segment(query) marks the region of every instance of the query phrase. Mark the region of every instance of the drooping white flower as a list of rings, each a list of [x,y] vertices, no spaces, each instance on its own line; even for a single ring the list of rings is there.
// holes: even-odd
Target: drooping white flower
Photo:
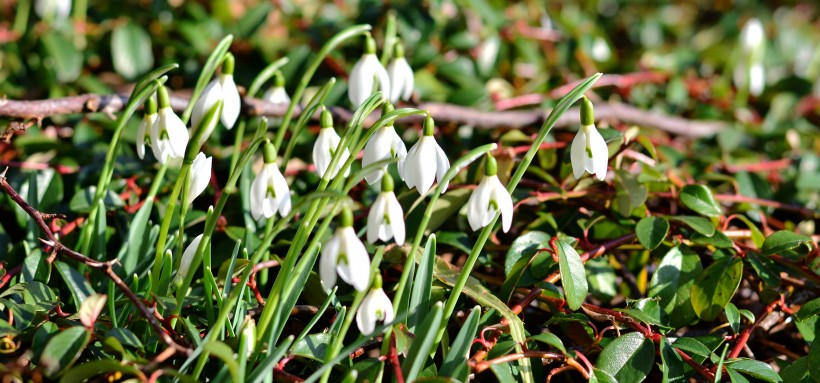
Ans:
[[[408,151],[406,158],[399,170],[402,177],[409,188],[416,188],[419,193],[423,195],[429,190],[435,180],[441,183],[445,174],[450,167],[449,159],[433,137],[434,127],[433,119],[428,115],[424,123],[423,136],[419,138],[418,142]],[[447,185],[445,182],[442,192],[446,191]]]
[[[176,284],[180,283],[185,278],[193,260],[195,254],[199,246],[203,236],[203,233],[194,238],[191,242],[185,249],[182,256],[178,270],[173,282]]]
[[[341,139],[334,129],[333,124],[332,117],[328,109],[323,109],[321,116],[321,128],[318,136],[313,148],[313,159],[317,172],[320,177],[324,178],[329,169],[333,156],[338,148]],[[327,177],[332,178],[336,177],[340,169],[350,156],[349,150],[345,148],[340,159],[329,173]],[[350,170],[348,167],[344,174],[346,178],[349,174]]]
[[[365,291],[368,287],[370,275],[370,260],[364,244],[357,236],[352,226],[353,220],[352,214],[349,209],[344,208],[341,215],[340,223],[335,232],[333,237],[324,244],[322,248],[319,271],[321,281],[325,289],[329,290],[336,286],[336,278],[337,274],[342,280],[351,285],[358,291]]]
[[[191,120],[192,129],[197,129],[205,116],[218,101],[223,100],[223,90],[219,81],[215,79],[207,84],[207,86],[196,102],[192,111]],[[202,133],[200,140],[204,143],[210,135],[211,131],[207,131]]]
[[[400,100],[409,100],[412,95],[414,87],[414,72],[405,58],[403,45],[397,42],[395,50],[395,56],[387,68],[388,75],[390,80],[390,87],[389,100],[394,103]]]
[[[392,124],[379,128],[369,139],[365,147],[362,162],[362,169],[374,163],[394,157],[398,157],[397,166],[400,170],[407,155],[407,150],[402,140]],[[366,182],[371,185],[379,181],[386,170],[386,167],[372,171],[365,175]],[[392,106],[388,101],[385,105],[382,111],[382,116],[394,110]]]
[[[158,116],[151,129],[151,147],[154,155],[160,163],[165,164],[169,157],[176,158],[183,158],[189,138],[189,133],[181,119],[174,113],[170,106],[168,92],[164,86],[160,86],[158,90],[159,107]]]
[[[157,118],[157,105],[153,95],[146,100],[144,107],[145,113],[141,122],[138,128],[136,139],[136,151],[140,160],[144,159],[145,151],[145,145],[146,139],[150,142],[150,131]]]
[[[291,102],[290,98],[286,91],[285,86],[284,79],[281,72],[277,71],[274,76],[274,86],[267,90],[263,97],[265,101],[275,104],[285,104]]]
[[[585,171],[596,175],[599,180],[603,181],[606,175],[608,159],[608,148],[604,139],[595,127],[592,102],[583,96],[581,108],[581,126],[571,145],[570,152],[571,162],[575,178],[579,178],[583,175]]]
[[[205,189],[209,183],[211,177],[212,161],[212,157],[208,156],[206,157],[204,153],[201,152],[196,155],[190,170],[190,180],[188,186],[185,203],[186,205],[190,205]]]
[[[394,320],[394,315],[392,303],[381,287],[381,277],[377,272],[374,285],[362,301],[356,314],[356,320],[357,326],[362,334],[366,336],[373,333],[378,322],[389,324]]]
[[[242,340],[244,343],[244,348],[247,356],[249,357],[252,353],[255,347],[256,326],[253,318],[248,314],[243,329],[241,333]]]
[[[226,58],[222,73],[218,76],[218,80],[223,89],[224,104],[221,116],[221,121],[227,130],[231,130],[235,124],[239,116],[241,108],[241,101],[239,93],[234,80],[233,71],[234,61],[233,56],[229,54]]]
[[[403,245],[405,238],[405,225],[403,215],[403,210],[394,193],[394,186],[392,178],[389,174],[385,174],[382,180],[381,187],[381,191],[374,202],[368,215],[367,222],[367,241],[374,244],[377,240],[387,241],[393,237],[398,245]]]
[[[740,56],[738,64],[735,66],[733,74],[735,85],[740,88],[747,88],[751,95],[758,96],[763,92],[766,80],[765,79],[766,75],[763,63],[765,52],[765,33],[762,22],[756,18],[752,18],[745,23],[740,35]]]
[[[376,45],[372,37],[367,36],[365,52],[350,71],[348,95],[350,100],[354,107],[360,106],[373,93],[374,81],[377,80],[381,90],[385,96],[389,96],[391,86],[390,79],[387,72],[376,55]]]
[[[290,213],[291,209],[291,200],[290,191],[286,181],[275,162],[276,160],[276,155],[274,146],[268,141],[265,145],[263,153],[265,164],[260,172],[251,184],[250,201],[250,207],[253,218],[258,221],[261,217],[270,218],[278,211],[281,217]]]
[[[503,231],[507,232],[511,226],[513,213],[513,206],[511,197],[507,190],[501,183],[497,175],[497,164],[495,159],[489,154],[485,166],[485,175],[470,197],[467,204],[467,213],[469,223],[473,231],[475,231],[488,225],[494,219],[496,212],[501,212],[502,224]]]
[[[42,19],[64,20],[70,16],[72,5],[72,0],[36,0],[34,6],[35,13]]]

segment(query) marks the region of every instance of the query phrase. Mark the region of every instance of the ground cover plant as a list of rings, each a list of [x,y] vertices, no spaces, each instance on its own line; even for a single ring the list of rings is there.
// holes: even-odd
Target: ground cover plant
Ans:
[[[444,382],[471,381],[570,382],[808,382],[820,380],[820,347],[814,343],[820,311],[817,222],[820,217],[820,28],[816,3],[647,4],[615,1],[563,2],[448,1],[408,2],[123,1],[16,0],[0,3],[0,122],[6,127],[0,139],[0,370],[3,382],[53,381]]]

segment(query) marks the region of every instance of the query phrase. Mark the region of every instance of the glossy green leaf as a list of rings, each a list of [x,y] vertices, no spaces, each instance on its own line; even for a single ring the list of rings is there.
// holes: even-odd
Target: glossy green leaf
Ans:
[[[60,381],[62,383],[74,383],[86,381],[92,378],[109,374],[113,372],[118,372],[124,374],[124,377],[135,376],[139,376],[140,372],[138,369],[115,360],[105,359],[88,362],[74,367],[63,375]]]
[[[672,346],[667,338],[663,337],[659,345],[660,349],[660,356],[662,361],[662,365],[661,369],[663,374],[663,378],[662,382],[667,383],[688,382],[685,373],[684,363],[681,357]]]
[[[652,216],[643,218],[639,221],[635,229],[637,237],[641,244],[647,249],[652,250],[658,247],[666,237],[670,227],[669,223],[665,218]]]
[[[782,230],[774,233],[765,239],[761,248],[762,252],[767,255],[779,253],[785,251],[794,249],[804,244],[811,242],[811,238],[786,230]]]
[[[418,376],[427,359],[429,354],[435,346],[434,341],[443,316],[443,304],[438,301],[432,308],[425,320],[421,322],[416,333],[416,337],[413,342],[402,365],[402,372],[407,381],[414,381]]]
[[[407,324],[410,332],[415,332],[416,326],[425,318],[430,307],[430,300],[433,278],[434,261],[436,254],[436,236],[433,234],[429,236],[416,271],[411,293],[409,311],[414,312]]]
[[[461,327],[457,335],[450,344],[450,348],[444,358],[439,371],[440,375],[454,378],[462,380],[469,374],[469,369],[467,369],[467,360],[469,357],[470,347],[478,329],[481,310],[480,306],[475,306]]]
[[[601,353],[596,363],[596,367],[610,374],[616,378],[618,382],[632,382],[639,383],[643,381],[652,369],[654,365],[655,353],[654,343],[650,339],[646,339],[642,334],[635,332],[624,334],[616,338],[605,347]]]
[[[730,367],[733,369],[751,377],[773,383],[782,381],[781,377],[774,371],[770,365],[758,360],[742,358],[726,361],[726,367]]]
[[[91,334],[88,330],[83,327],[70,327],[51,338],[41,356],[40,362],[48,376],[54,376],[68,368],[76,361],[90,340]]]
[[[697,315],[702,319],[708,321],[714,320],[723,310],[726,305],[730,301],[740,284],[743,270],[743,264],[741,259],[736,257],[728,256],[721,260],[717,261],[708,267],[696,281],[692,288],[691,298],[693,307]]]
[[[584,266],[577,251],[572,247],[570,241],[563,240],[559,240],[557,248],[558,252],[559,264],[561,278],[569,308],[573,310],[579,309],[585,300],[588,293],[588,286]]]
[[[704,185],[695,184],[691,185],[687,185],[680,191],[679,198],[683,205],[692,210],[702,215],[713,217],[720,216],[722,212],[721,206],[716,202],[710,189]]]
[[[668,219],[680,222],[686,225],[697,232],[705,236],[710,237],[715,233],[715,226],[709,219],[701,217],[695,216],[673,216]]]

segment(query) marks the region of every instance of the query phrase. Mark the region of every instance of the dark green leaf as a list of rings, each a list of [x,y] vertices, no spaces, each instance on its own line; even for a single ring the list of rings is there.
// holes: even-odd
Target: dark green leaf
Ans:
[[[680,201],[688,208],[702,215],[713,217],[719,216],[722,214],[722,210],[720,206],[715,200],[710,189],[706,186],[697,184],[698,185],[686,185],[681,191],[679,197]]]
[[[434,260],[436,255],[436,238],[435,234],[431,234],[428,239],[418,265],[413,282],[410,300],[409,312],[415,312],[408,321],[408,325],[409,331],[414,332],[418,323],[421,323],[426,316],[430,306],[430,300],[433,277]]]
[[[557,246],[561,279],[564,288],[568,306],[571,310],[576,310],[580,308],[586,298],[588,291],[588,286],[584,266],[577,251],[571,245],[571,241],[565,240],[558,240]]]
[[[690,297],[692,285],[703,269],[698,255],[694,253],[688,248],[678,246],[669,250],[662,260],[651,279],[648,296],[660,298],[660,307],[669,314],[670,324],[674,327],[679,327],[689,323],[695,316]]]
[[[151,47],[151,37],[137,23],[129,22],[113,30],[111,41],[111,50],[114,69],[121,75],[129,79],[134,79],[152,68],[154,59]]]
[[[421,371],[428,356],[435,346],[434,342],[443,317],[443,304],[439,302],[432,307],[429,315],[425,319],[418,327],[415,340],[413,342],[402,365],[402,372],[405,378],[410,382],[415,380]]]
[[[636,227],[636,234],[641,244],[647,249],[652,250],[658,247],[665,238],[669,230],[669,223],[664,217],[655,217],[651,216],[643,218],[639,221]]]
[[[566,349],[561,340],[558,336],[552,333],[545,332],[545,333],[538,334],[530,337],[527,339],[544,343],[560,351],[564,354],[567,353]]]
[[[794,249],[804,244],[811,242],[811,238],[786,230],[782,230],[774,233],[765,239],[761,249],[765,255],[769,255],[779,253],[788,250]]]
[[[639,383],[643,381],[652,369],[654,365],[655,353],[654,343],[639,333],[634,332],[632,333],[624,334],[616,338],[605,347],[601,353],[596,363],[596,367],[614,376],[620,382],[630,382]]]
[[[48,343],[41,356],[40,362],[45,370],[46,374],[50,376],[54,376],[71,366],[77,359],[85,348],[89,341],[91,334],[83,327],[71,327],[64,330],[52,338]]]
[[[460,368],[466,365],[473,339],[477,333],[481,310],[480,306],[476,306],[470,313],[458,333],[456,337],[452,342],[449,350],[443,359],[439,373],[441,375],[463,380],[469,372],[469,370]]]
[[[681,357],[671,345],[666,337],[663,337],[659,345],[660,347],[660,354],[662,362],[662,368],[663,378],[662,383],[688,382],[685,375],[684,363]]]
[[[113,372],[119,372],[131,376],[139,376],[139,371],[135,368],[115,360],[106,359],[93,361],[76,366],[67,372],[60,380],[61,383],[73,383],[86,381],[92,378],[101,376]]]
[[[694,216],[674,216],[668,218],[670,219],[681,222],[704,236],[711,237],[715,231],[715,227],[710,220],[702,217]]]
[[[807,319],[820,313],[820,298],[816,298],[804,304],[795,315],[796,319],[803,321]]]
[[[701,319],[708,321],[714,320],[723,310],[726,304],[730,301],[740,284],[743,268],[743,264],[740,258],[729,256],[710,265],[696,281],[692,289],[691,301],[696,313]]]
[[[769,382],[780,382],[782,381],[779,375],[774,371],[770,365],[761,361],[744,358],[740,358],[727,361],[726,367],[729,367],[746,375]]]

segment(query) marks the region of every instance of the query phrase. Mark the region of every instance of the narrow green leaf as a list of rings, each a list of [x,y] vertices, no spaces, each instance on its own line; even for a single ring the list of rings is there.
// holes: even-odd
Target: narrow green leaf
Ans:
[[[785,251],[794,249],[804,244],[811,242],[811,238],[786,230],[782,230],[774,233],[765,239],[761,248],[762,252],[767,255],[771,255]]]
[[[588,286],[584,266],[577,251],[571,246],[571,242],[567,240],[558,240],[557,246],[561,279],[569,308],[573,310],[578,310],[584,302],[588,292]]]
[[[91,334],[85,327],[71,327],[64,330],[50,339],[41,356],[40,362],[48,376],[54,376],[71,366],[78,358],[90,340]]]
[[[466,367],[467,360],[469,357],[470,347],[477,331],[481,312],[480,306],[476,306],[472,310],[459,331],[456,337],[450,345],[450,348],[443,360],[439,371],[439,375],[451,377],[457,379],[464,380],[465,376],[461,376],[468,374],[469,370],[461,367]]]
[[[773,383],[782,381],[781,377],[774,371],[770,365],[764,362],[756,360],[744,358],[740,358],[727,361],[726,368],[730,367],[735,370],[757,379],[761,379]]]
[[[693,307],[697,315],[702,319],[708,321],[714,320],[723,310],[726,305],[730,301],[740,284],[742,278],[743,264],[741,258],[729,256],[724,259],[715,262],[706,269],[696,281],[692,288],[691,298]]]
[[[106,375],[113,372],[119,372],[128,376],[138,376],[140,370],[116,360],[104,359],[89,362],[76,366],[63,375],[60,381],[62,383],[73,383],[86,381],[91,378],[98,377],[102,375]]]
[[[691,185],[686,185],[681,191],[679,197],[680,201],[688,208],[698,213],[706,216],[715,217],[722,215],[722,210],[720,206],[715,200],[710,189],[707,186],[696,184]]]
[[[432,287],[434,262],[436,254],[436,235],[431,233],[425,246],[422,256],[415,274],[410,299],[409,311],[415,313],[408,321],[408,327],[410,332],[416,332],[416,325],[422,322],[429,310],[431,291]]]
[[[219,358],[228,368],[232,377],[234,382],[239,382],[239,370],[236,358],[232,349],[224,343],[216,340],[213,340],[204,345],[204,351],[205,351]]]
[[[738,308],[734,304],[730,302],[726,306],[724,310],[728,322],[734,333],[738,333],[740,326],[740,314]]]
[[[416,333],[416,337],[412,344],[402,365],[402,372],[407,382],[415,381],[434,346],[434,341],[439,327],[440,327],[443,314],[443,303],[437,302],[432,308],[427,318],[419,325]]]
[[[639,221],[636,227],[636,235],[641,244],[648,250],[652,250],[658,247],[666,237],[670,227],[669,223],[665,218],[649,216],[644,218]]]

